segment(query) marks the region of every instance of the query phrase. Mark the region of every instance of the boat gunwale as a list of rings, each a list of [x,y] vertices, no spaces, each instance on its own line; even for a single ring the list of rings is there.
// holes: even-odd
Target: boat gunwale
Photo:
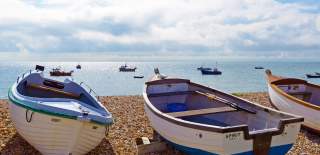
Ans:
[[[316,134],[320,134],[320,130],[315,129],[304,124],[301,124],[301,128],[304,128]],[[277,109],[277,110],[281,110],[277,108],[274,103],[270,100],[271,105]]]
[[[209,125],[187,121],[177,118],[173,117],[162,112],[157,109],[150,101],[146,91],[148,85],[153,85],[169,83],[171,84],[172,82],[177,83],[181,83],[185,82],[185,83],[203,88],[209,91],[218,91],[218,90],[205,86],[189,81],[191,80],[184,79],[180,79],[177,78],[173,79],[169,79],[150,81],[146,82],[144,87],[143,94],[143,95],[145,102],[146,107],[154,114],[163,119],[170,122],[171,123],[182,126],[206,131],[222,133],[225,133],[241,131],[244,133],[244,139],[248,140],[250,139],[254,139],[254,137],[267,134],[272,135],[278,135],[282,133],[283,133],[286,124],[294,123],[303,122],[304,118],[302,117],[287,113],[279,111],[253,103],[249,101],[243,99],[236,96],[219,91],[221,93],[225,95],[233,97],[249,103],[264,109],[267,109],[274,112],[291,116],[292,118],[284,119],[280,119],[278,125],[277,129],[271,131],[267,129],[263,132],[252,132],[250,133],[248,125],[242,125],[226,127],[222,127],[211,125]]]
[[[280,77],[270,74],[272,75],[267,74],[268,83],[272,89],[278,93],[280,95],[296,103],[304,106],[315,110],[320,111],[320,106],[315,105],[297,98],[291,95],[290,95],[284,91],[279,88],[278,85],[282,83],[280,82],[287,82],[289,80],[300,80],[301,82],[304,81],[304,83],[302,84],[313,87],[320,88],[320,86],[318,85],[312,84],[304,80],[294,78],[290,78]],[[273,79],[279,78],[276,80],[271,80],[271,78],[275,78]]]
[[[77,116],[73,116],[65,114],[57,113],[50,111],[44,110],[33,108],[22,103],[19,102],[23,102],[15,98],[11,91],[9,90],[8,94],[8,98],[10,102],[8,103],[11,103],[31,111],[49,115],[59,117],[71,119],[76,120],[78,120],[78,118]],[[102,123],[104,122],[97,121],[90,119],[90,123],[91,122],[101,125],[105,125],[107,126],[113,124],[113,121],[109,123],[108,122]]]

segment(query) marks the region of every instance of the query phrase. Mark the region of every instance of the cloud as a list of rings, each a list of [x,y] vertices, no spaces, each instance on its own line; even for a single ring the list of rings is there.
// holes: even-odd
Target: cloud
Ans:
[[[193,52],[203,56],[209,53],[244,55],[242,54],[265,55],[284,53],[289,53],[293,54],[301,52],[317,53],[320,48],[320,19],[318,3],[312,1],[304,3],[293,1],[279,1],[263,0],[259,1],[247,0],[241,0],[237,1],[229,0],[214,1],[210,0],[170,0],[154,1],[140,0],[136,1],[124,0],[115,1],[105,0],[58,0],[52,1],[44,0],[40,1],[36,0],[9,0],[0,2],[0,51],[28,51],[28,53],[69,52],[87,52],[91,51],[103,53],[114,52],[144,52],[148,54],[155,52],[179,53],[184,52],[188,54]]]

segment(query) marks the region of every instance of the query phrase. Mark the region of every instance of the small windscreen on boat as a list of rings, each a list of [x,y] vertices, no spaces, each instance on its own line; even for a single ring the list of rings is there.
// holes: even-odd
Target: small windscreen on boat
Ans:
[[[64,87],[64,85],[55,81],[48,80],[44,80],[43,84],[46,86],[53,87],[59,89],[63,89]]]

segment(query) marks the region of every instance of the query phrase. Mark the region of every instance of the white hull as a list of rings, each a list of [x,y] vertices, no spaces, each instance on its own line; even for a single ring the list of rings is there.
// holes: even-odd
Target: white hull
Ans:
[[[155,114],[145,105],[145,110],[153,128],[164,138],[169,141],[176,144],[191,148],[195,148],[203,151],[215,154],[221,154],[223,155],[240,153],[253,151],[253,139],[247,140],[244,139],[244,133],[240,131],[236,132],[221,133],[199,130],[201,129],[195,129],[182,126],[176,124],[165,120]],[[286,125],[284,130],[282,134],[278,135],[272,137],[271,146],[272,147],[294,144],[298,133],[300,129],[300,122]],[[201,133],[201,137],[199,136]]]
[[[10,116],[19,134],[26,140],[34,147],[43,154],[48,154],[65,155],[71,154],[73,155],[84,154],[88,152],[97,146],[105,136],[105,132],[106,130],[105,126],[93,123],[76,120],[48,115],[34,111],[31,121],[29,122],[26,121],[26,109],[23,108],[12,103],[11,102],[9,107],[10,111]],[[31,115],[31,110],[28,114],[28,120]]]
[[[278,93],[272,88],[270,84],[268,84],[268,88],[269,94],[271,101],[279,110],[305,117],[304,118],[304,123],[302,124],[306,126],[309,128],[316,129],[314,130],[320,131],[320,115],[319,110],[316,110],[300,104],[295,102],[295,101],[289,99],[282,95]]]

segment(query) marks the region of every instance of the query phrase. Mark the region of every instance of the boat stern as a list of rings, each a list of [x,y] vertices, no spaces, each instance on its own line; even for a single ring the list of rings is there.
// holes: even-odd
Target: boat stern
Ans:
[[[245,132],[232,132],[224,134],[224,142],[223,146],[224,154],[243,155],[252,155],[256,154],[263,155],[285,155],[292,147],[295,142],[297,137],[300,130],[301,122],[297,122],[284,125],[283,130],[277,130],[258,133],[249,136],[252,138],[248,138]],[[275,132],[280,132],[274,136],[272,133]]]

